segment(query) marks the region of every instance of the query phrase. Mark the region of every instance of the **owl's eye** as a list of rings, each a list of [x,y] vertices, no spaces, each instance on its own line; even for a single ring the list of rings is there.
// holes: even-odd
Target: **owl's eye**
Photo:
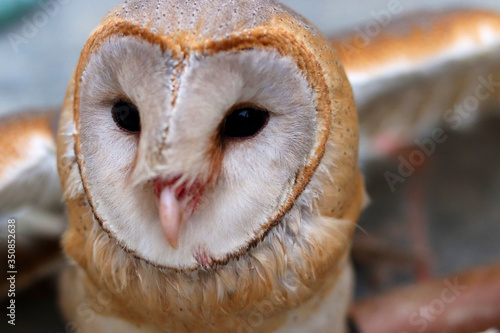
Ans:
[[[139,112],[136,106],[128,101],[120,100],[113,105],[112,111],[112,115],[115,122],[119,128],[127,132],[132,133],[139,133],[141,129],[141,125]]]
[[[266,125],[269,118],[269,112],[249,107],[243,107],[233,111],[225,119],[222,132],[223,137],[232,138],[251,138],[260,132]]]

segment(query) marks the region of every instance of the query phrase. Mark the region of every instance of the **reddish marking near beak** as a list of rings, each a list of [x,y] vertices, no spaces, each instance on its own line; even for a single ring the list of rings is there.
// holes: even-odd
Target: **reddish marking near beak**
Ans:
[[[179,245],[179,238],[181,233],[184,228],[187,221],[194,212],[204,191],[204,187],[197,181],[192,184],[188,185],[188,182],[178,183],[180,176],[167,180],[157,178],[154,182],[154,191],[159,200],[159,213],[160,221],[164,235],[172,248],[178,249]]]

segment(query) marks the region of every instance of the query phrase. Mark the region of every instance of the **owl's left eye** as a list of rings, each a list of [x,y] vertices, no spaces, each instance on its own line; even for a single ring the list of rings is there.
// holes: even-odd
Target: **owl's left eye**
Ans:
[[[269,112],[267,111],[251,107],[243,107],[235,110],[228,115],[224,121],[222,132],[223,137],[241,139],[250,138],[258,134],[266,125],[269,118]]]
[[[136,106],[128,101],[120,100],[113,105],[112,111],[112,115],[115,122],[119,128],[127,132],[132,133],[140,133],[141,128],[140,115],[138,110]]]

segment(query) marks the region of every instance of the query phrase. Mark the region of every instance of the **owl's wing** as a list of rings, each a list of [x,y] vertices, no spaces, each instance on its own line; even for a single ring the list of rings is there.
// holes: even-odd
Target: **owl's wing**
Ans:
[[[411,144],[422,135],[439,135],[439,126],[456,130],[464,128],[482,112],[494,110],[500,103],[500,15],[481,11],[457,11],[437,13],[421,13],[397,19],[395,15],[388,11],[374,15],[374,19],[352,33],[331,38],[340,56],[353,89],[359,112],[361,137],[361,160],[386,154],[398,146]]]
[[[0,226],[2,236],[11,241],[15,240],[16,248],[16,266],[12,267],[5,267],[4,271],[16,271],[18,266],[22,266],[17,280],[19,288],[30,283],[38,277],[48,272],[58,262],[59,254],[59,238],[65,226],[65,216],[61,191],[57,174],[56,157],[55,130],[58,115],[54,112],[17,114],[0,118]],[[10,219],[15,219],[15,228],[7,226]],[[4,289],[6,285],[2,282],[0,289]],[[4,296],[8,293],[2,291],[0,295]],[[10,233],[15,229],[15,237]],[[4,262],[1,266],[8,264]]]

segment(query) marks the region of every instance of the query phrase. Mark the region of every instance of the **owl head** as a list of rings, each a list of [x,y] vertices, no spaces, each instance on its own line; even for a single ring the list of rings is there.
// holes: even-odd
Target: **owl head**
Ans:
[[[336,54],[322,36],[301,17],[277,3],[263,0],[213,1],[152,1],[129,1],[112,11],[92,34],[84,49],[69,86],[60,126],[62,135],[59,141],[59,167],[72,222],[66,236],[67,244],[72,235],[84,238],[92,237],[90,230],[106,233],[109,240],[132,257],[148,265],[178,272],[219,267],[245,256],[272,241],[287,246],[302,242],[312,245],[328,223],[314,223],[315,218],[355,219],[358,213],[359,174],[357,168],[357,121],[350,88]],[[345,231],[338,238],[349,238]],[[86,206],[86,215],[82,213],[81,206]]]

